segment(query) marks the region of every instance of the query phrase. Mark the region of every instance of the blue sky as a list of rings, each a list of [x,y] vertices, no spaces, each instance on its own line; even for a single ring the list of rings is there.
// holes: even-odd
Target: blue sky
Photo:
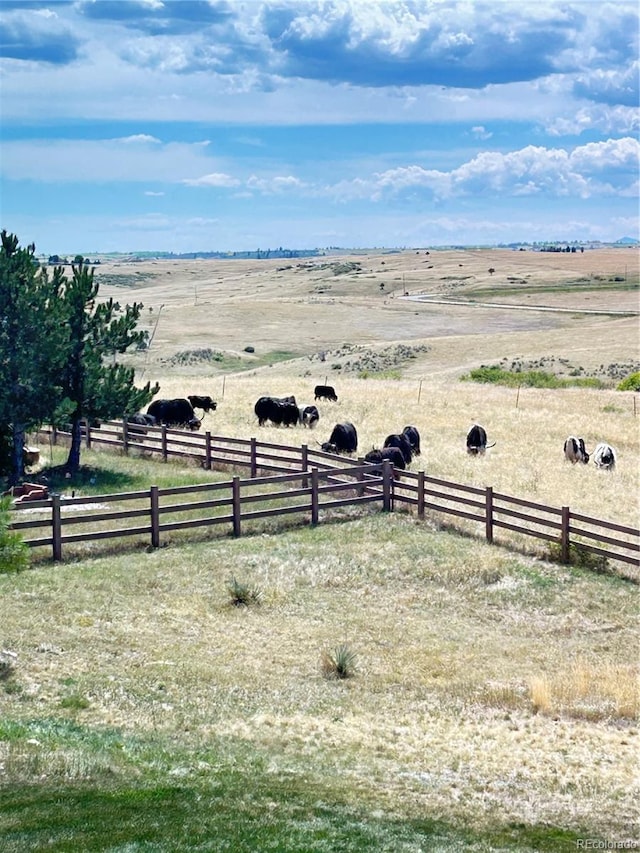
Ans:
[[[214,251],[289,248],[426,246],[569,240],[614,241],[624,236],[638,237],[639,109],[639,23],[637,2],[494,0],[490,3],[443,0],[348,0],[287,2],[171,0],[0,0],[0,225],[45,254],[145,251]]]

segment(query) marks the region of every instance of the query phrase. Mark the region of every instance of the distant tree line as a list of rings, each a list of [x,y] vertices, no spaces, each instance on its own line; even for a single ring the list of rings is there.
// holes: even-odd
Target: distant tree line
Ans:
[[[76,255],[72,261],[69,260],[56,254],[48,256],[48,265],[60,265],[62,266],[72,264],[76,264],[99,265],[101,260],[97,259],[92,262],[89,258],[85,258],[81,255]]]
[[[77,255],[72,267],[72,278],[67,277],[62,265],[55,265],[52,273],[35,259],[35,245],[21,247],[16,236],[3,230],[0,236],[0,473],[7,476],[10,486],[19,483],[24,478],[24,447],[27,434],[47,422],[55,426],[70,425],[71,441],[66,470],[72,477],[79,470],[82,423],[133,413],[148,402],[159,389],[148,382],[142,389],[134,386],[134,369],[117,363],[117,355],[132,347],[145,346],[149,333],[136,329],[143,303],[122,307],[112,299],[98,302],[98,283],[94,281],[94,271]]]

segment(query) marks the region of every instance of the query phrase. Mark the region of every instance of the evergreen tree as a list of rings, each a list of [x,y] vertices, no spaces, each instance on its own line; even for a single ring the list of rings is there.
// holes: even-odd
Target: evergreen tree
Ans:
[[[34,256],[35,246],[20,247],[18,237],[3,230],[0,235],[0,434],[9,456],[5,463],[11,485],[18,484],[24,475],[23,451],[26,433],[51,419],[61,392],[61,373],[67,350],[68,332],[63,319],[60,295],[64,281],[62,269],[56,268],[50,281],[46,268],[40,267]]]
[[[63,374],[65,400],[59,411],[59,416],[71,421],[71,444],[66,466],[68,473],[74,475],[78,471],[80,462],[82,422],[119,417],[137,411],[150,400],[160,387],[149,382],[141,389],[134,387],[135,369],[116,363],[116,354],[125,352],[129,347],[147,342],[148,332],[135,330],[143,303],[134,303],[123,308],[112,299],[97,303],[99,284],[94,279],[94,270],[82,263],[73,266],[73,278],[66,284],[63,298],[70,339],[66,365]]]

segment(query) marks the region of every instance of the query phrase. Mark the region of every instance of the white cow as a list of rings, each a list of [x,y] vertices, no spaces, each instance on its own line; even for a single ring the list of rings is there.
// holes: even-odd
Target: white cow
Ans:
[[[600,442],[596,447],[593,454],[594,463],[599,468],[611,471],[615,468],[616,462],[616,452],[612,446],[604,442]]]

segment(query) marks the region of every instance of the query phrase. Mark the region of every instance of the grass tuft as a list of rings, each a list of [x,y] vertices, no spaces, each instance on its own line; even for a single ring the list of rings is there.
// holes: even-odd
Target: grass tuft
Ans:
[[[324,679],[344,679],[351,678],[355,675],[357,655],[346,643],[340,645],[330,652],[324,651],[321,656],[321,668]]]
[[[230,598],[230,604],[237,607],[255,605],[260,605],[262,602],[262,591],[257,587],[241,582],[234,576],[227,582],[227,588]]]

